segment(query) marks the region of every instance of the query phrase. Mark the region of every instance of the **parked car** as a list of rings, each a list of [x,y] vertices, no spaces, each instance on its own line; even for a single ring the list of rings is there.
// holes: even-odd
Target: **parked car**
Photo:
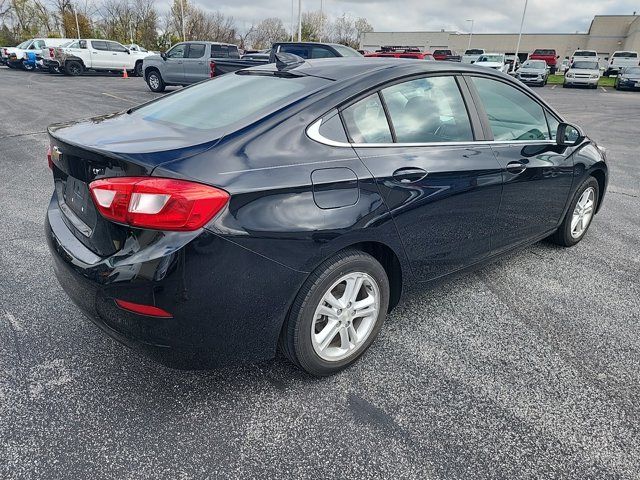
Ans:
[[[362,57],[357,51],[343,45],[308,42],[280,42],[273,44],[268,60],[261,58],[240,58],[237,46],[212,42],[184,42],[174,46],[170,51],[160,56],[154,56],[146,59],[143,68],[145,78],[150,89],[155,92],[163,92],[167,86],[180,85],[187,85],[249,67],[275,62],[275,54],[280,53],[287,53],[295,55],[303,59],[314,58],[328,58],[345,56]]]
[[[476,62],[480,56],[485,54],[486,53],[484,49],[467,49],[461,59],[461,62],[464,63],[472,64]]]
[[[594,61],[574,61],[565,74],[563,85],[563,87],[579,85],[582,86],[586,86],[590,88],[597,88],[600,77],[600,70],[598,62]]]
[[[567,70],[568,70],[570,66],[570,62],[568,58],[564,58],[561,63],[557,68],[557,72],[562,73],[560,74],[565,74]]]
[[[481,55],[475,63],[475,65],[493,69],[506,73],[508,73],[509,66],[506,63],[504,54],[494,53],[487,53],[482,55]]]
[[[575,50],[570,59],[570,65],[577,61],[594,61],[599,62],[599,57],[597,51],[593,50]]]
[[[461,62],[461,56],[453,50],[449,49],[435,49],[433,52],[433,56],[435,60],[442,61],[450,61]]]
[[[246,53],[242,55],[241,59],[246,59],[261,60],[265,62],[268,62],[270,58],[271,49],[266,49],[255,52],[247,53]]]
[[[505,63],[507,66],[507,73],[513,73],[518,70],[521,66],[520,58],[516,58],[516,57],[515,53],[505,53]]]
[[[634,66],[622,68],[620,72],[617,77],[614,85],[616,90],[631,89],[640,89],[640,66]]]
[[[556,49],[536,49],[529,57],[530,60],[544,60],[547,64],[550,70],[550,74],[555,74],[557,70],[557,61],[559,57],[556,53]]]
[[[104,71],[121,71],[125,70],[141,77],[143,60],[153,54],[149,52],[131,51],[118,42],[100,39],[80,39],[64,46],[49,50],[49,57],[43,59],[43,66],[51,71],[58,69],[68,75],[75,76],[82,74],[85,70]]]
[[[13,68],[21,68],[28,71],[34,70],[38,65],[41,59],[42,51],[46,49],[54,47],[67,43],[70,39],[58,38],[35,38],[26,41],[16,47],[5,49],[7,56],[7,64]]]
[[[435,59],[432,54],[426,51],[422,51],[419,47],[401,46],[383,46],[380,50],[364,55],[367,57],[392,58],[416,59],[433,61]]]
[[[74,302],[108,334],[170,366],[208,368],[227,363],[265,360],[274,356],[278,346],[291,361],[313,375],[329,375],[354,363],[374,341],[386,316],[408,289],[432,284],[547,237],[565,247],[580,242],[601,205],[608,179],[605,155],[577,126],[568,125],[552,107],[517,81],[496,72],[449,62],[399,61],[395,59],[331,59],[303,62],[291,59],[218,77],[121,113],[49,127],[54,192],[46,214],[45,233],[60,284]]]
[[[522,65],[515,75],[517,79],[526,84],[542,86],[546,85],[549,74],[549,68],[544,60],[527,60]]]
[[[623,69],[627,67],[635,67],[639,65],[638,52],[632,51],[615,51],[608,61],[607,67],[603,75],[607,77],[613,74],[618,74]]]

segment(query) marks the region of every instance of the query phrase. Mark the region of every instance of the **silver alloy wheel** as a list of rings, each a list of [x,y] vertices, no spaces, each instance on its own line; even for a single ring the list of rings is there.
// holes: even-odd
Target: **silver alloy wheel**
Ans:
[[[380,306],[380,290],[374,278],[363,272],[351,272],[338,279],[325,293],[315,311],[311,329],[311,339],[314,350],[318,356],[324,360],[333,362],[342,360],[356,353],[365,342],[374,328],[379,314]]]
[[[593,215],[595,196],[595,189],[592,187],[588,187],[581,195],[577,203],[572,216],[571,225],[571,236],[575,239],[582,236],[589,225]]]
[[[158,75],[151,73],[148,79],[150,86],[154,89],[155,89],[159,88],[160,84],[159,78],[156,76]]]

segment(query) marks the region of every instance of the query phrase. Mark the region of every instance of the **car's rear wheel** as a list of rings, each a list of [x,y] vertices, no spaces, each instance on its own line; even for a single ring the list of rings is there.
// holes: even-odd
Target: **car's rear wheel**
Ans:
[[[388,278],[382,265],[372,256],[357,250],[345,250],[324,262],[311,274],[296,297],[284,326],[280,341],[281,349],[290,360],[312,375],[325,376],[338,372],[352,364],[362,355],[375,339],[384,321],[388,307],[390,290]]]
[[[22,68],[27,71],[31,71],[35,70],[35,65],[32,64],[24,61],[22,63]]]
[[[551,241],[559,245],[567,247],[573,246],[582,240],[590,225],[598,203],[599,195],[599,184],[595,178],[589,177],[578,189],[576,193],[561,225],[558,229],[550,238]]]
[[[164,82],[159,72],[153,69],[147,76],[147,83],[151,91],[158,93],[163,92],[166,87]]]
[[[74,60],[70,60],[65,63],[65,67],[64,68],[65,74],[72,76],[77,76],[82,74],[84,69],[82,63],[79,62]]]

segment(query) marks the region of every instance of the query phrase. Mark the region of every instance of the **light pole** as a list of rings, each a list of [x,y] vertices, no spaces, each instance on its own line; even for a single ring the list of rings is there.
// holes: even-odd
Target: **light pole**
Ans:
[[[468,50],[471,48],[472,37],[473,33],[474,21],[473,19],[467,19],[466,21],[471,23],[469,38],[467,51]]]
[[[290,39],[292,43],[294,40],[294,4],[295,0],[291,0],[291,13],[290,32]]]
[[[514,63],[514,71],[516,65],[518,61],[518,57],[521,41],[522,32],[528,3],[528,0],[525,0],[525,2],[522,16],[520,28],[517,45],[516,47]]]
[[[75,22],[76,22],[77,36],[79,40],[80,38],[79,22],[78,19],[77,6],[74,6]]]
[[[320,17],[319,38],[319,42],[322,42],[323,28],[324,21],[323,12],[323,4],[324,4],[323,0],[320,0]]]
[[[302,42],[302,0],[298,0],[298,42]]]
[[[182,33],[183,35],[183,42],[186,41],[185,21],[184,16],[184,0],[180,0],[181,12]]]

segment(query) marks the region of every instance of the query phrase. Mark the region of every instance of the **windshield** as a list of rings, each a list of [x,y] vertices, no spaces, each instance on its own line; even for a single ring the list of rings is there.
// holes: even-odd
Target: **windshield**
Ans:
[[[75,40],[72,40],[65,42],[60,45],[60,47],[67,47],[71,45],[75,42]]]
[[[249,124],[267,114],[309,95],[311,91],[327,84],[329,80],[312,77],[285,77],[251,71],[244,71],[215,78],[166,96],[158,100],[131,111],[130,116],[148,121],[165,123],[173,126],[206,131],[225,129],[240,122]]]
[[[465,51],[465,55],[481,55],[484,53],[483,50],[479,49],[470,49]]]
[[[599,69],[598,64],[597,62],[585,61],[578,61],[573,63],[572,68],[573,69],[593,70],[597,70]]]
[[[582,57],[595,57],[597,56],[596,52],[592,51],[576,51],[574,54],[574,58],[575,56]]]
[[[353,49],[349,47],[337,44],[333,44],[335,45],[332,45],[339,54],[344,57],[358,57],[362,56],[360,53]]]
[[[478,62],[503,62],[504,60],[504,56],[502,55],[482,55],[478,60]]]
[[[529,60],[524,62],[522,66],[523,68],[542,69],[546,69],[546,62],[541,60]]]
[[[640,75],[640,67],[629,67],[625,69],[624,68],[623,75]]]
[[[23,49],[27,48],[31,43],[31,40],[28,40],[18,45],[16,48]]]

